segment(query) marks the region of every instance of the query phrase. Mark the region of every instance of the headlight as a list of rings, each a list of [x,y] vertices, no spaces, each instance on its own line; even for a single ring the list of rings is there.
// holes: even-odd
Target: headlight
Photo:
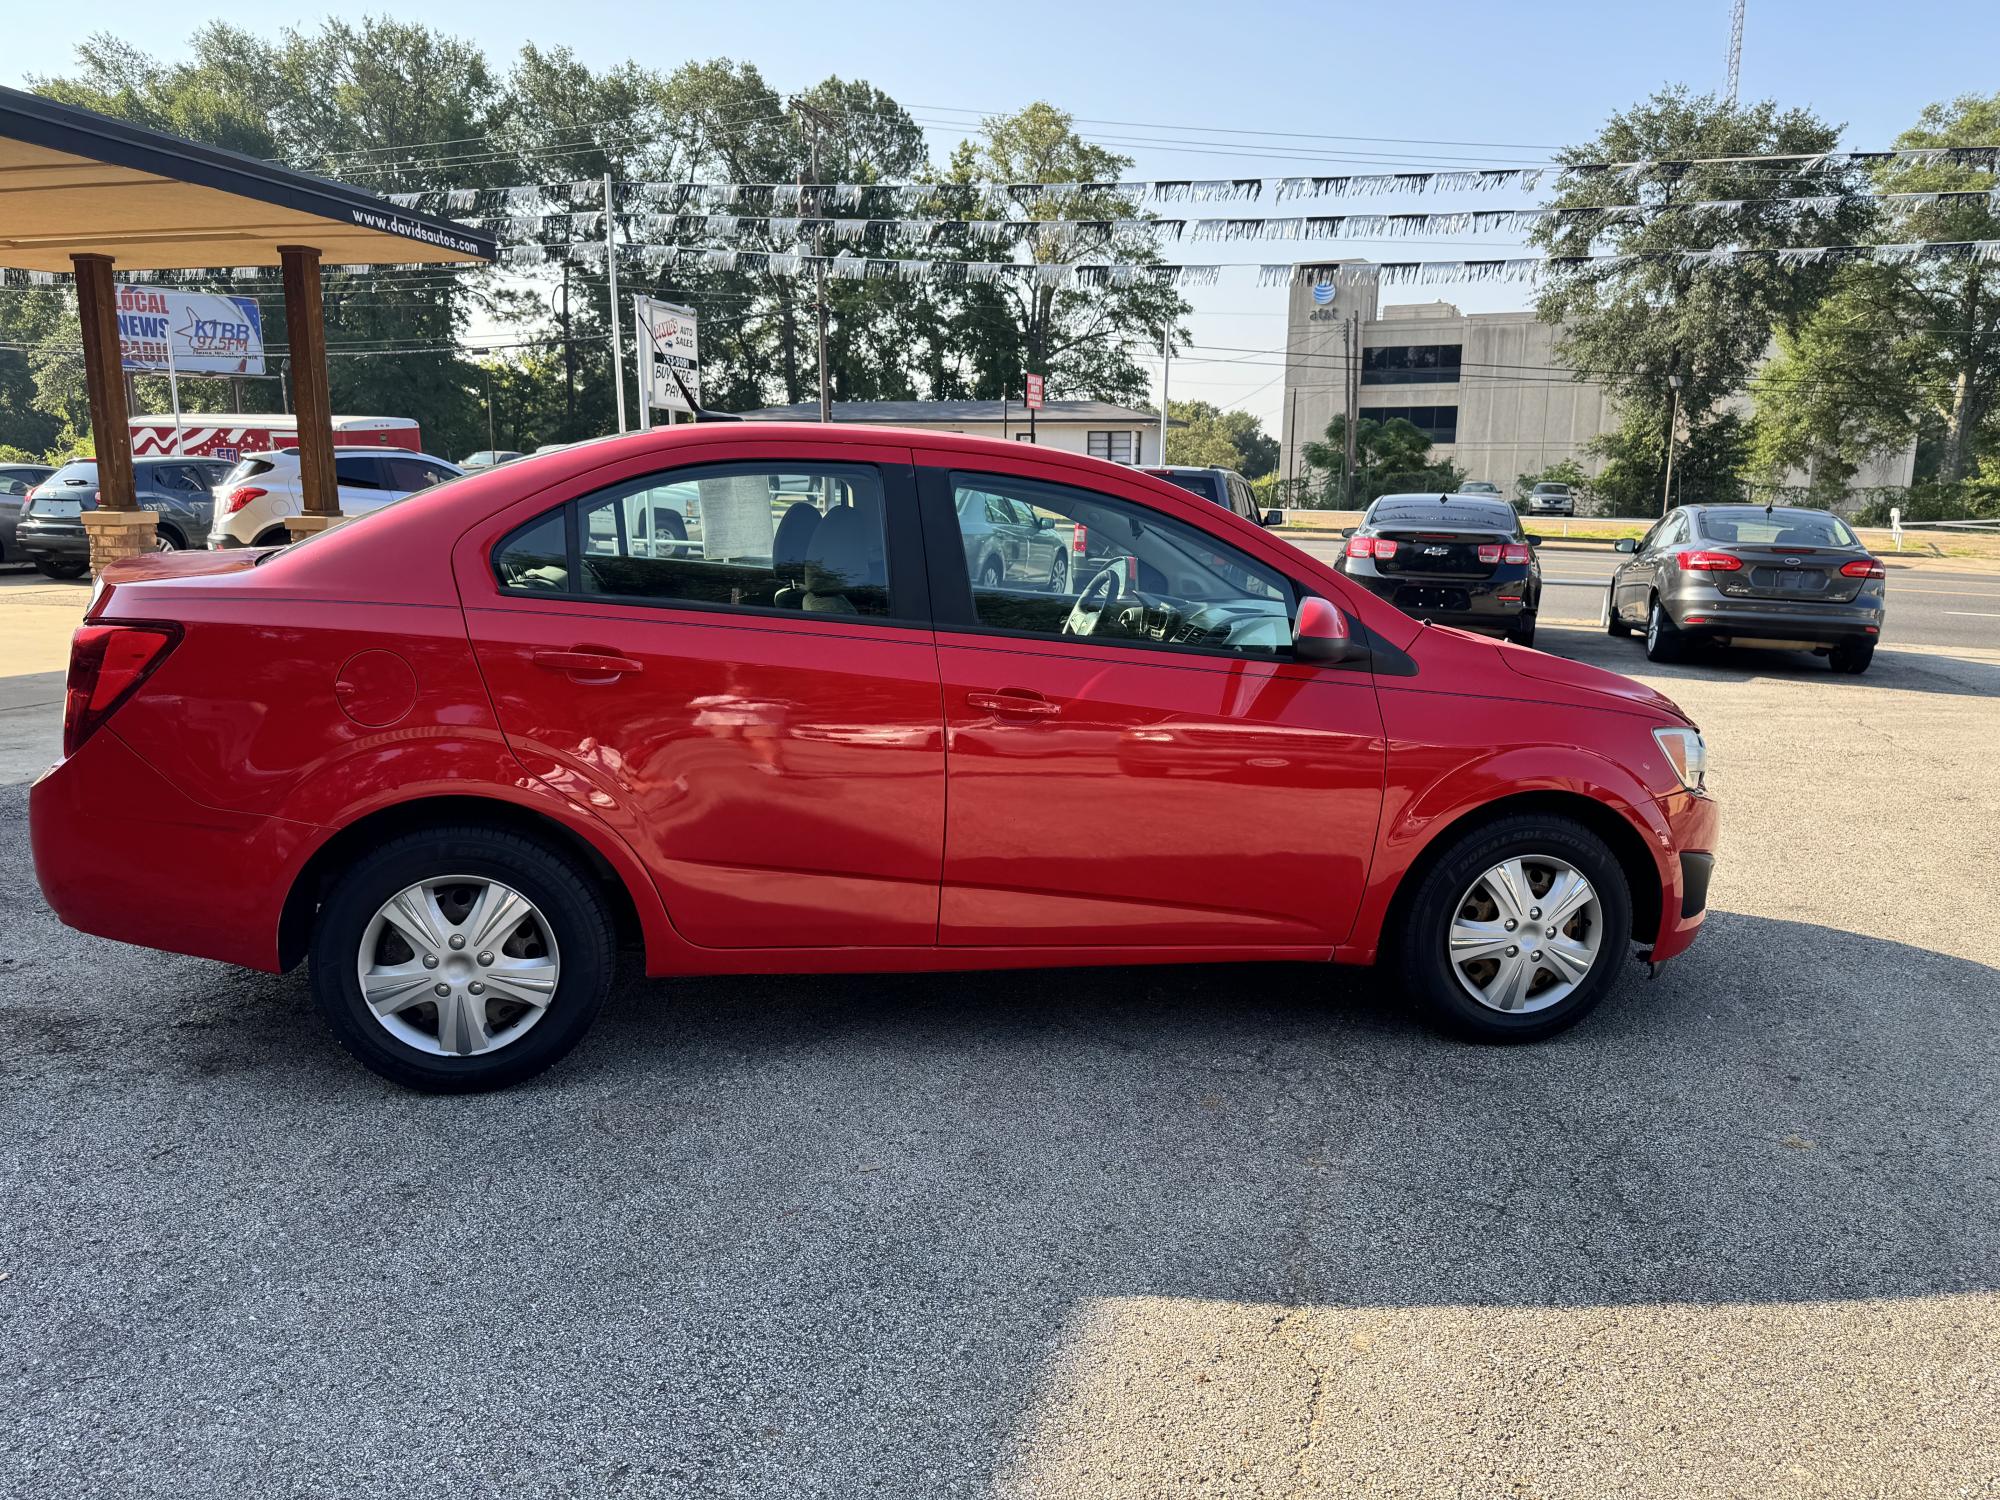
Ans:
[[[1696,729],[1682,727],[1654,728],[1653,737],[1684,788],[1695,793],[1705,793],[1706,753],[1704,740]]]

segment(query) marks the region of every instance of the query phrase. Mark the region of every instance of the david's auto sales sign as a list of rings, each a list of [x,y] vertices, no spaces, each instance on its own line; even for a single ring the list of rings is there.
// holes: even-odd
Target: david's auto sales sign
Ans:
[[[122,361],[124,370],[163,373],[171,369],[178,374],[264,374],[265,365],[260,313],[255,299],[126,285],[120,287],[117,308]]]

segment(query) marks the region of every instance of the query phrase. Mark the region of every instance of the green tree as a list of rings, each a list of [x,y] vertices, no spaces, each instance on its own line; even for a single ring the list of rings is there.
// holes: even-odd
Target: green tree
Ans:
[[[1767,481],[1802,468],[1814,492],[1837,492],[1865,462],[1918,441],[1918,479],[1959,485],[2000,451],[2000,263],[1966,258],[1893,264],[1868,260],[1842,266],[1834,290],[1797,332],[1780,337],[1778,353],[1756,383],[1756,467]],[[1990,195],[2000,180],[1993,171],[1945,158],[1934,162],[1888,164],[1875,172],[1875,185],[1882,193],[1973,194],[1980,196],[1883,203],[1876,237],[1887,243],[1982,241],[2000,238],[2000,216]],[[1983,145],[2000,138],[2000,93],[1930,105],[1895,144],[1905,149]]]
[[[1138,206],[1111,187],[1132,160],[1083,140],[1074,130],[1072,116],[1044,102],[982,121],[980,139],[961,143],[935,199],[939,209],[957,219],[1010,220],[1017,228],[1012,245],[975,241],[961,233],[949,254],[969,260],[1005,260],[1015,252],[1037,267],[1081,258],[1140,265],[1158,263],[1157,251],[1149,235],[1117,227],[1139,216]],[[1010,272],[997,281],[964,285],[949,325],[952,342],[964,352],[972,395],[990,398],[1021,395],[1025,372],[1044,373],[1048,396],[1143,401],[1150,381],[1134,350],[1157,351],[1165,331],[1191,309],[1175,288],[1141,275],[1124,284],[1062,284]],[[1077,183],[1076,189],[1028,197],[983,191],[978,183]]]
[[[1264,433],[1256,416],[1242,411],[1225,411],[1206,401],[1169,401],[1169,415],[1175,425],[1170,425],[1167,440],[1167,461],[1171,464],[1232,469],[1251,481],[1260,478],[1276,469],[1279,451],[1278,442]]]
[[[1873,217],[1859,169],[1831,166],[1808,172],[1773,172],[1769,163],[1734,158],[1830,152],[1838,144],[1838,129],[1804,109],[1781,110],[1770,101],[1742,105],[1675,86],[1613,117],[1593,140],[1557,153],[1563,168],[1548,220],[1531,237],[1553,260],[1537,303],[1538,316],[1559,328],[1555,353],[1578,374],[1607,386],[1623,420],[1601,445],[1609,460],[1601,486],[1641,499],[1640,471],[1650,466],[1650,509],[1663,494],[1675,390],[1681,418],[1673,463],[1712,479],[1727,456],[1744,457],[1741,437],[1723,430],[1731,420],[1725,402],[1743,390],[1776,333],[1797,331],[1829,292],[1837,272],[1828,264],[1785,265],[1774,255],[1703,261],[1691,254],[1721,245],[1748,250],[1851,243],[1864,238]],[[1630,172],[1593,169],[1593,163],[1690,162],[1672,170]],[[1606,208],[1637,203],[1638,214],[1607,213]],[[1716,210],[1683,208],[1695,201],[1729,204]],[[1617,259],[1584,259],[1607,250]]]
[[[1383,494],[1409,492],[1456,492],[1466,475],[1455,463],[1430,459],[1431,439],[1406,419],[1394,418],[1384,421],[1362,416],[1355,425],[1356,469],[1354,485],[1347,484],[1346,445],[1346,417],[1337,415],[1327,426],[1323,440],[1304,444],[1299,452],[1309,470],[1308,500],[1320,508],[1342,508],[1351,498],[1353,506],[1363,506]]]

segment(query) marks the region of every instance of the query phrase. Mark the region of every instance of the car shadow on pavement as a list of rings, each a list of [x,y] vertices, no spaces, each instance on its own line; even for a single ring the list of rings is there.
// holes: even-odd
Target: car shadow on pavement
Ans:
[[[1780,651],[1738,647],[1699,646],[1677,663],[1650,662],[1636,640],[1613,640],[1600,632],[1575,627],[1549,626],[1538,632],[1538,646],[1547,652],[1632,676],[1673,680],[1749,681],[1801,678],[1855,690],[1886,689],[1964,696],[2000,697],[2000,664],[1939,649],[1935,651],[1899,650],[1887,644],[1879,649],[1868,672],[1857,676],[1832,672],[1825,658],[1801,651]]]
[[[21,1430],[64,1450],[62,1479],[115,1471],[116,1432],[142,1433],[226,1488],[257,1474],[337,1478],[359,1493],[390,1475],[503,1475],[520,1491],[565,1474],[629,1472],[645,1493],[884,1493],[985,1493],[1068,1352],[1078,1308],[1132,1298],[1251,1308],[1542,1309],[1917,1298],[2000,1288],[1993,1081],[2000,974],[1981,964],[1816,926],[1718,911],[1702,943],[1649,982],[1640,968],[1578,1029],[1538,1047],[1470,1047],[1423,1031],[1373,975],[1301,965],[645,982],[628,969],[580,1050],[545,1077],[499,1095],[437,1099],[397,1091],[347,1060],[311,1012],[305,981],[114,949],[56,928],[45,912],[31,922],[38,957],[0,967],[0,1120],[13,1144],[0,1171],[12,1359],[0,1387]]]

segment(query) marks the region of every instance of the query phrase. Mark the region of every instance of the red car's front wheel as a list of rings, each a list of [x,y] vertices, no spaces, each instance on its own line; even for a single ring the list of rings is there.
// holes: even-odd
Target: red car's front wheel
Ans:
[[[1631,933],[1631,901],[1627,880],[1615,855],[1591,829],[1563,818],[1519,816],[1488,823],[1463,835],[1431,866],[1410,903],[1397,946],[1404,980],[1428,1017],[1446,1029],[1479,1041],[1526,1041],[1548,1036],[1575,1023],[1606,995],[1622,967]]]

